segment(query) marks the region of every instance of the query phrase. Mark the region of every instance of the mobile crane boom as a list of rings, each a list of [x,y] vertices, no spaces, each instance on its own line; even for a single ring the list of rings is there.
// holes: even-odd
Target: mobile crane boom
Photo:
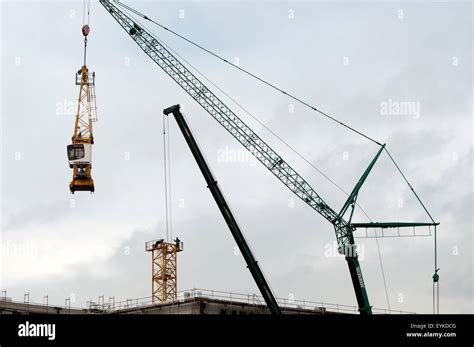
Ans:
[[[175,105],[168,108],[162,112],[166,115],[172,113],[191,151],[195,159],[218,206],[243,256],[256,284],[260,291],[269,309],[272,314],[281,314],[280,309],[264,276],[243,235],[238,224],[221,191],[217,182],[214,178],[212,173],[185,119],[180,110],[180,105]]]
[[[359,307],[361,313],[371,313],[371,308],[369,304],[361,270],[357,258],[353,234],[353,228],[331,208],[327,205],[314,189],[287,163],[231,110],[166,48],[154,37],[109,0],[100,0],[100,2],[129,35],[148,56],[174,80],[236,139],[248,150],[272,173],[289,189],[296,195],[335,226],[336,236],[340,251],[343,252],[350,247],[351,253],[347,259]]]
[[[344,219],[344,215],[348,208],[352,207],[350,222],[360,188],[370,172],[385,145],[381,145],[380,149],[362,176],[340,212],[338,213],[329,206],[304,178],[300,175],[280,156],[230,109],[183,64],[157,39],[150,33],[138,24],[109,0],[99,0],[103,6],[145,53],[234,137],[239,142],[249,151],[292,192],[332,224],[333,224],[340,253],[345,255],[348,265],[359,308],[361,314],[372,314],[359,262],[353,233],[356,229],[356,223],[352,224]],[[414,223],[383,222],[370,224],[373,226],[385,228],[414,226]],[[435,225],[435,223],[427,223],[424,225]],[[113,2],[120,4],[117,0]],[[143,18],[150,19],[144,15]]]

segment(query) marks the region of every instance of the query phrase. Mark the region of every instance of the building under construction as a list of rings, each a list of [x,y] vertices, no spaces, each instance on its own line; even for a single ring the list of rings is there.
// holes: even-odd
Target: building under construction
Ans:
[[[161,303],[153,303],[154,297],[148,297],[118,301],[111,297],[105,302],[104,298],[100,297],[95,301],[89,301],[85,308],[71,307],[68,301],[65,306],[50,305],[46,302],[42,303],[36,303],[21,301],[15,301],[8,297],[0,297],[0,314],[112,314],[210,314],[214,315],[241,314],[267,314],[271,313],[261,296],[254,294],[245,294],[193,288],[193,289],[179,291],[177,299]],[[358,314],[358,306],[344,305],[306,300],[301,300],[277,298],[282,314]],[[412,314],[416,312],[411,312],[373,308],[373,314]]]

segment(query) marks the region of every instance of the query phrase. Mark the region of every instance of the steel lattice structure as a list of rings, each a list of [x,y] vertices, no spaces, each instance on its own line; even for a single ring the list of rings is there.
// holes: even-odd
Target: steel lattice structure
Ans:
[[[357,227],[370,227],[393,228],[428,225],[436,225],[440,223],[416,223],[394,222],[368,223],[352,223],[352,218],[359,191],[385,146],[378,143],[381,147],[353,190],[339,213],[327,205],[324,201],[305,179],[301,176],[279,155],[231,110],[184,65],[155,37],[108,0],[100,0],[100,2],[127,33],[149,57],[187,93],[196,101],[222,126],[292,192],[332,224],[333,224],[340,253],[346,258],[359,307],[361,313],[370,314],[371,310],[359,262],[354,239],[354,232]],[[349,207],[352,209],[348,222],[343,218]],[[138,13],[142,18],[151,20],[147,17]]]
[[[163,240],[159,240],[155,241],[146,242],[146,251],[152,252],[152,302],[164,302],[177,299],[177,253],[181,251],[182,249],[179,243],[170,243]]]

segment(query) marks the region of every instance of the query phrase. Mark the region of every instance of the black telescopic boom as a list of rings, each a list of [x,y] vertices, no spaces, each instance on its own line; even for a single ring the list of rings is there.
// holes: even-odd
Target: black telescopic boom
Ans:
[[[245,239],[231,210],[228,205],[201,152],[186,121],[180,111],[180,105],[175,105],[168,108],[163,111],[166,116],[172,113],[197,163],[220,210],[246,262],[247,266],[251,273],[271,313],[275,315],[281,314],[278,304],[262,272]]]

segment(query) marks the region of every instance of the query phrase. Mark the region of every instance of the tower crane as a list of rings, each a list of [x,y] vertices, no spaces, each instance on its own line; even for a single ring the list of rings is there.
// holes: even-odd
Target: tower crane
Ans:
[[[82,33],[84,37],[84,58],[83,65],[77,72],[75,77],[76,81],[76,85],[79,85],[79,93],[77,109],[72,140],[72,144],[67,146],[67,152],[69,163],[69,167],[73,169],[73,177],[69,186],[71,193],[78,191],[85,191],[94,192],[94,182],[91,175],[91,165],[92,146],[94,143],[93,128],[92,123],[97,121],[95,87],[95,72],[90,73],[86,64],[87,46],[87,38],[90,32],[90,28],[88,24],[84,24],[82,28]]]
[[[428,223],[396,222],[352,223],[352,218],[358,195],[361,188],[383,150],[386,149],[384,144],[377,143],[380,147],[367,168],[364,172],[339,212],[330,207],[308,182],[248,126],[159,41],[149,32],[114,4],[121,5],[119,1],[98,0],[103,6],[125,31],[150,58],[203,108],[244,147],[251,153],[277,178],[291,191],[310,207],[317,212],[333,225],[335,232],[339,252],[344,255],[347,262],[360,313],[371,315],[372,311],[358,258],[354,237],[355,228],[392,228],[426,226],[435,226],[439,224],[433,221]],[[349,220],[344,217],[350,209]],[[146,15],[140,15],[145,19],[149,19]]]

